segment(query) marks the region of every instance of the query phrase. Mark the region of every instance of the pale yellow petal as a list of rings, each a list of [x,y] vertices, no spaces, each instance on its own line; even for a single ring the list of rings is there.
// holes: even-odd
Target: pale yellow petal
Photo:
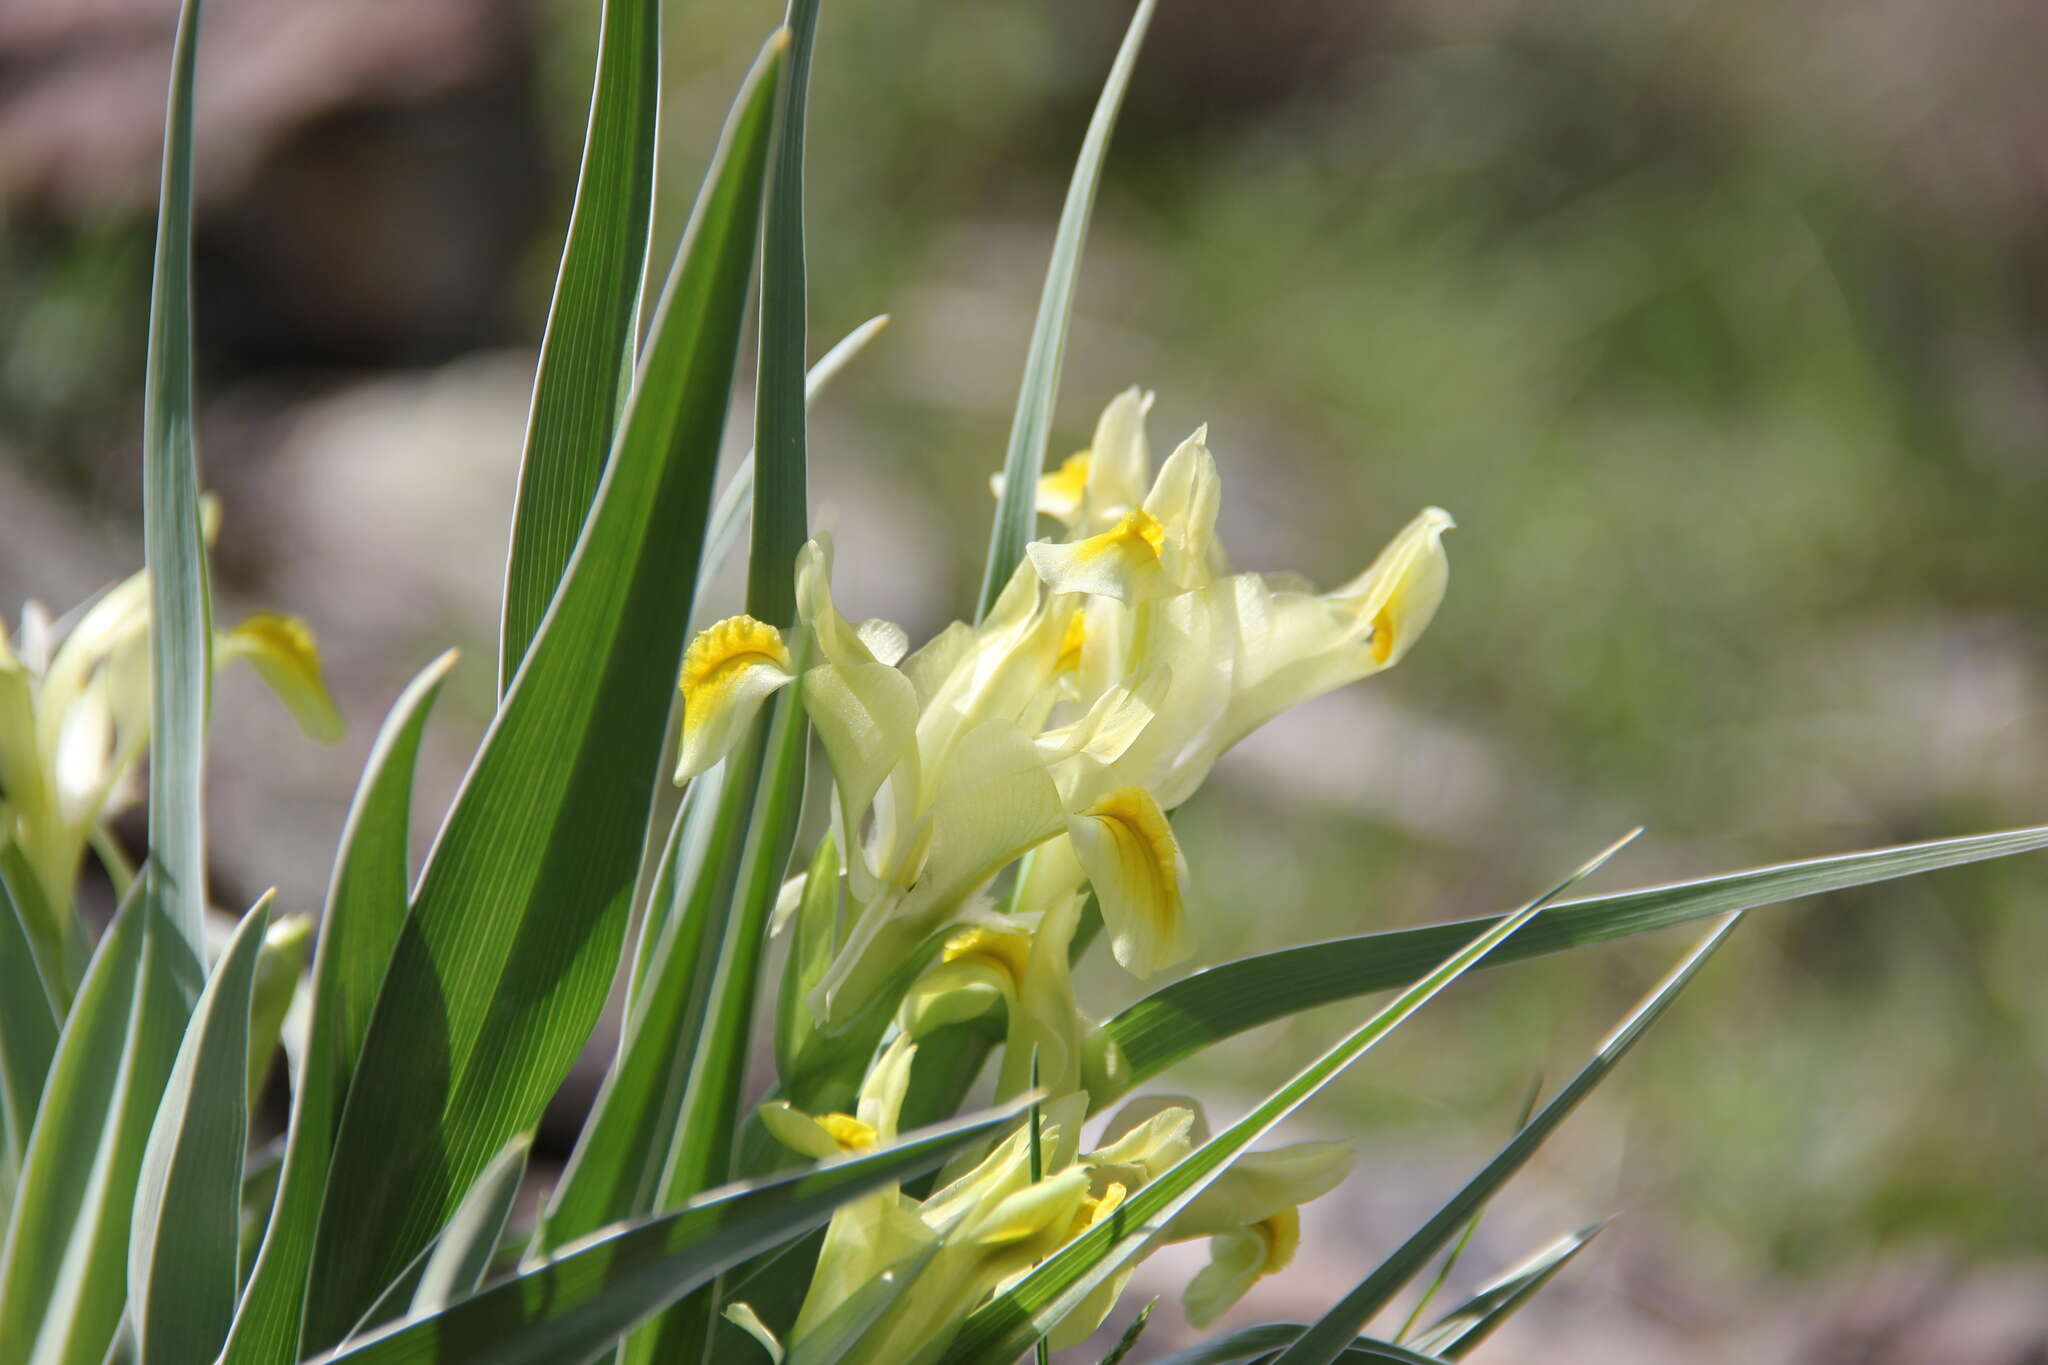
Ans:
[[[1183,898],[1188,871],[1176,839],[1155,799],[1141,787],[1116,788],[1068,819],[1068,834],[1095,890],[1111,936],[1114,955],[1125,968],[1141,978],[1187,957],[1194,949]]]
[[[1075,543],[1034,542],[1026,547],[1028,559],[1042,581],[1055,593],[1081,593],[1135,603],[1176,590],[1161,560],[1167,549],[1167,530],[1149,511],[1140,507],[1130,509],[1108,530]]]
[[[680,683],[683,700],[682,742],[676,782],[684,782],[722,760],[741,739],[766,698],[794,679],[792,659],[779,631],[753,617],[742,615],[723,620],[699,633],[686,651]]]
[[[215,657],[216,667],[236,658],[245,658],[285,704],[309,736],[329,743],[339,739],[344,729],[341,718],[325,686],[316,641],[308,625],[297,617],[271,612],[259,612],[217,639]]]

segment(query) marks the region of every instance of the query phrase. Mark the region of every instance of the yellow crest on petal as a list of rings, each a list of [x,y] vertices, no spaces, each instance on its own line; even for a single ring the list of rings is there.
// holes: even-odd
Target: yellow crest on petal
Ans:
[[[1139,787],[1121,787],[1104,795],[1069,820],[1069,836],[1094,888],[1112,935],[1112,948],[1120,964],[1141,977],[1181,959],[1192,951],[1184,904],[1185,863],[1170,825],[1152,794]]]
[[[1025,933],[984,927],[973,927],[957,933],[947,940],[942,951],[941,962],[948,964],[969,960],[985,962],[1008,976],[1013,983],[1021,982],[1028,971],[1031,953],[1031,936]]]
[[[1037,492],[1037,510],[1070,525],[1078,516],[1087,486],[1090,463],[1090,452],[1081,451],[1067,457],[1056,470],[1041,477]]]
[[[767,696],[794,678],[792,657],[779,631],[751,616],[741,615],[718,622],[698,634],[686,651],[679,684],[683,699],[683,746],[676,779],[678,783],[711,767],[729,752]]]

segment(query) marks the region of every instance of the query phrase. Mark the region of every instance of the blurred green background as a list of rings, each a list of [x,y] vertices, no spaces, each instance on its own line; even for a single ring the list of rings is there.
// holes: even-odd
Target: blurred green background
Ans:
[[[1117,139],[1088,250],[1060,414],[1065,449],[1084,443],[1097,407],[1130,382],[1157,389],[1155,449],[1207,420],[1225,479],[1224,534],[1239,565],[1347,577],[1426,502],[1458,516],[1446,609],[1402,669],[1289,717],[1239,748],[1179,821],[1197,881],[1205,961],[1304,939],[1499,909],[1527,897],[1632,823],[1650,829],[1602,886],[2048,819],[2048,85],[2048,9],[2028,3],[1519,0],[1163,0]],[[214,0],[201,80],[199,294],[203,456],[228,513],[217,566],[223,598],[301,610],[321,633],[353,735],[337,752],[307,747],[243,679],[223,681],[214,798],[223,900],[279,882],[293,908],[314,907],[360,755],[389,696],[442,643],[464,644],[466,714],[441,728],[421,815],[438,811],[488,707],[495,601],[530,371],[579,146],[596,7],[585,0],[332,0],[315,7]],[[1482,1236],[1474,1274],[1616,1208],[1628,1215],[1493,1358],[1999,1360],[2048,1354],[2048,863],[2024,859],[1762,912]],[[1067,169],[1127,11],[1083,0],[831,0],[815,75],[810,172],[814,350],[880,311],[895,322],[817,411],[815,515],[840,538],[842,602],[927,635],[970,604],[1015,385]],[[14,0],[0,30],[0,601],[67,604],[140,562],[136,448],[149,225],[171,9],[162,0]],[[1267,1286],[1245,1317],[1308,1312],[1503,1134],[1533,1076],[1558,1078],[1682,946],[1667,936],[1469,981],[1320,1106],[1309,1128],[1361,1137],[1361,1189],[1313,1212],[1299,1275]],[[674,4],[660,240],[673,241],[731,89],[778,6]],[[1220,1113],[1356,1018],[1350,1006],[1241,1039],[1184,1070]],[[1102,1011],[1135,989],[1103,971],[1087,980]]]

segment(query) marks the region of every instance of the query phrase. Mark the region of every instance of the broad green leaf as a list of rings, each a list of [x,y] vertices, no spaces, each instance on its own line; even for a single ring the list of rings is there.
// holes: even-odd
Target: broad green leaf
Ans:
[[[1412,1341],[1413,1348],[1444,1359],[1460,1359],[1490,1335],[1506,1318],[1529,1300],[1605,1226],[1603,1222],[1559,1238],[1485,1287],[1476,1295]]]
[[[604,471],[633,354],[648,253],[658,123],[661,7],[659,0],[605,0],[582,163],[534,386],[507,567],[499,665],[499,694],[507,692],[566,571]]]
[[[778,102],[776,135],[763,214],[759,343],[756,385],[755,480],[747,612],[780,628],[795,621],[794,566],[796,555],[809,536],[806,409],[807,308],[803,186],[806,110],[810,68],[821,0],[790,0],[784,23],[791,40]]]
[[[1091,1063],[1090,1090],[1097,1108],[1211,1043],[1308,1008],[1403,985],[1493,919],[1482,918],[1367,934],[1264,953],[1191,974],[1132,1004],[1104,1025]],[[1697,920],[1725,912],[1759,907],[1870,883],[2048,847],[2048,827],[2035,827],[1784,863],[1735,873],[1562,903],[1484,965],[1492,967]],[[1122,1073],[1112,1081],[1102,1051],[1111,1046],[1121,1050]]]
[[[787,37],[776,34],[744,84],[658,310],[618,440],[569,570],[481,746],[425,867],[375,1007],[335,1145],[308,1287],[305,1345],[331,1346],[445,1223],[469,1184],[513,1134],[532,1128],[599,1016],[619,956],[671,693],[678,673],[716,458],[731,389],[751,271],[776,82]],[[394,1166],[393,1150],[416,1154]]]
[[[536,1232],[536,1250],[558,1248],[620,1220],[653,1212],[709,1005],[710,984],[729,915],[752,803],[745,799],[759,761],[758,737],[749,737],[718,767],[693,782],[687,805],[679,812],[649,910],[647,930],[659,929],[640,988],[633,993],[617,1052]]]
[[[1004,466],[1004,474],[976,616],[986,615],[1021,560],[1035,528],[1037,490],[1052,422],[1082,251],[1108,145],[1156,0],[1140,0],[1098,99],[1073,172],[1057,230],[1024,370]]]
[[[251,1010],[258,959],[271,921],[268,892],[244,919],[207,982],[188,1023],[148,1137],[134,1199],[127,1265],[128,1321],[141,1365],[175,1365],[213,1359],[225,1341],[239,1290],[240,1209],[248,1126],[247,1087]]]
[[[889,1148],[821,1165],[804,1172],[707,1196],[678,1211],[582,1241],[550,1260],[425,1319],[407,1322],[320,1358],[323,1365],[545,1365],[587,1359],[672,1300],[728,1267],[825,1221],[839,1205],[877,1186],[938,1165],[951,1153],[1013,1121],[1019,1109],[1013,1106],[907,1136]]]
[[[24,1160],[23,1176],[0,1264],[0,1365],[99,1365],[117,1328],[125,1301],[128,1241],[135,1190],[150,1128],[200,983],[188,942],[138,881],[100,946],[60,1035]]]
[[[520,1135],[507,1144],[473,1185],[429,1255],[412,1300],[410,1317],[434,1313],[475,1292],[485,1277],[522,1182],[531,1145],[531,1135]]]
[[[300,1064],[278,1193],[224,1356],[225,1365],[255,1365],[297,1358],[301,1316],[316,1227],[340,1119],[375,997],[405,917],[410,815],[415,764],[428,716],[457,657],[451,650],[424,669],[400,695],[376,738],[342,832],[314,964],[306,1055]]]
[[[1283,1365],[1314,1365],[1336,1359],[1335,1352],[1364,1328],[1515,1172],[1525,1164],[1545,1139],[1618,1062],[1686,986],[1741,919],[1740,912],[1732,914],[1703,938],[1598,1046],[1592,1059],[1467,1184],[1282,1355]]]
[[[1541,912],[1556,897],[1594,871],[1636,835],[1632,832],[1539,898],[1484,929],[1396,999],[1271,1094],[1253,1110],[1137,1191],[1111,1213],[972,1313],[943,1354],[927,1350],[921,1359],[941,1359],[949,1365],[1012,1359],[1053,1328],[1100,1286],[1144,1253],[1161,1231],[1242,1153],[1351,1066],[1386,1035]]]
[[[150,579],[151,717],[148,816],[152,877],[165,895],[165,910],[196,960],[203,960],[206,904],[203,823],[203,756],[211,677],[210,599],[199,505],[199,480],[194,436],[191,296],[192,112],[200,14],[200,0],[183,0],[178,24],[167,113],[145,378],[143,455],[145,557]]]
[[[26,1147],[57,1041],[59,1023],[54,1004],[34,960],[33,950],[4,867],[0,867],[0,1224],[12,1209]]]
[[[717,572],[738,542],[741,530],[750,524],[755,474],[755,454],[751,449],[741,462],[716,502],[707,536],[700,582],[707,581]],[[821,392],[890,320],[885,313],[867,321],[843,338],[812,367],[806,379],[805,403],[813,404]]]
[[[1170,1354],[1154,1365],[1268,1365],[1279,1351],[1291,1344],[1306,1329],[1299,1323],[1268,1323],[1246,1328]],[[1345,1365],[1441,1365],[1438,1359],[1392,1343],[1361,1338],[1348,1345],[1338,1358]]]

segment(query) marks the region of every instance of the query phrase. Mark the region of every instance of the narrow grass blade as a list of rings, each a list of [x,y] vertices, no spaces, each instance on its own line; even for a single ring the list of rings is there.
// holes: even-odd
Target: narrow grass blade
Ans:
[[[485,1277],[519,1191],[531,1146],[531,1135],[520,1135],[507,1144],[473,1185],[431,1251],[411,1302],[410,1316],[433,1314],[474,1293]]]
[[[1465,1223],[1430,1281],[1411,1308],[1401,1327],[1393,1334],[1396,1342],[1407,1342],[1426,1309],[1447,1282],[1466,1251],[1486,1211],[1482,1205]],[[1513,1128],[1518,1132],[1527,1126],[1534,1113],[1541,1089],[1540,1076],[1531,1086]]]
[[[1037,490],[1057,396],[1081,254],[1110,139],[1156,0],[1140,0],[1104,85],[1082,143],[1059,222],[1023,374],[1004,467],[1004,474],[976,616],[986,615],[1022,557],[1035,527]]]
[[[802,895],[788,927],[789,947],[777,1000],[775,1043],[778,1075],[786,1082],[793,1075],[815,1032],[815,1020],[802,1003],[828,969],[835,950],[841,898],[841,864],[835,836],[828,834],[820,840],[806,872]]]
[[[339,1123],[376,993],[406,915],[409,828],[415,765],[425,725],[457,656],[449,651],[424,669],[400,695],[376,738],[342,833],[314,965],[307,1043],[296,1086],[278,1196],[223,1357],[224,1365],[250,1365],[295,1359],[316,1227]]]
[[[1108,1355],[1103,1358],[1099,1365],[1120,1365],[1135,1347],[1142,1336],[1158,1303],[1158,1298],[1154,1297],[1143,1307]]]
[[[755,482],[747,613],[780,628],[795,620],[794,560],[809,534],[805,381],[807,314],[803,184],[806,110],[811,61],[821,0],[790,0],[785,23],[791,39],[777,114],[777,132],[763,214],[759,353],[756,385]]]
[[[541,1365],[587,1359],[673,1299],[747,1258],[825,1221],[840,1204],[870,1189],[937,1166],[951,1153],[1015,1120],[1017,1107],[1011,1107],[909,1135],[889,1148],[699,1199],[683,1209],[578,1243],[553,1259],[428,1318],[407,1322],[321,1358],[322,1365]]]
[[[1446,953],[1495,919],[1474,919],[1369,934],[1278,950],[1191,974],[1134,1003],[1105,1024],[1101,1043],[1120,1049],[1124,1073],[1111,1083],[1097,1064],[1089,1086],[1097,1107],[1211,1043],[1309,1008],[1406,984]],[[1741,910],[2048,847],[2046,826],[1783,863],[1730,874],[1562,903],[1484,965],[1492,967]]]
[[[742,529],[750,524],[753,505],[756,454],[750,449],[719,496],[712,515],[699,579],[700,583],[714,576],[737,544]],[[805,400],[807,408],[856,355],[886,326],[890,318],[885,313],[869,320],[843,338],[812,367],[806,379]]]
[[[244,918],[205,986],[186,1029],[148,1137],[134,1199],[127,1268],[128,1321],[140,1365],[176,1365],[214,1359],[226,1339],[239,1288],[240,1206],[248,1128],[247,1089],[251,1007],[259,957],[270,922],[269,893]]]
[[[1581,867],[1549,892],[1479,933],[1386,1007],[1287,1082],[1253,1110],[1146,1185],[1113,1212],[970,1315],[940,1359],[951,1365],[1015,1358],[1144,1250],[1156,1235],[1240,1155],[1331,1082],[1395,1028],[1542,911],[1556,897],[1594,871],[1636,835],[1632,833]]]
[[[59,1019],[41,973],[37,969],[28,932],[20,915],[4,868],[0,868],[0,1226],[12,1209],[26,1148],[58,1037]]]
[[[21,1186],[0,1262],[0,1365],[99,1365],[124,1311],[130,1217],[145,1145],[200,983],[190,945],[138,882],[100,945],[59,1038],[25,1157]]]
[[[1153,1365],[1249,1365],[1253,1362],[1267,1363],[1306,1329],[1299,1323],[1273,1323],[1254,1326],[1172,1353]],[[1347,1345],[1337,1358],[1345,1365],[1442,1365],[1439,1359],[1393,1343],[1361,1338]]]
[[[1555,1128],[1611,1070],[1697,973],[1739,921],[1740,913],[1732,914],[1702,939],[1602,1042],[1586,1065],[1451,1199],[1280,1357],[1276,1365],[1315,1365],[1335,1359],[1335,1352],[1360,1332],[1487,1201],[1530,1158]]]
[[[648,252],[659,108],[660,0],[604,0],[584,154],[534,386],[507,567],[499,665],[499,695],[508,690],[566,570],[605,468],[633,355]]]
[[[1412,1343],[1416,1349],[1442,1359],[1461,1360],[1525,1303],[1592,1240],[1604,1226],[1603,1222],[1560,1238],[1483,1288],[1477,1295],[1433,1325]]]
[[[148,811],[152,875],[162,885],[167,912],[196,960],[203,961],[206,899],[203,830],[203,756],[211,676],[210,600],[199,506],[199,481],[194,433],[191,296],[192,118],[200,17],[200,0],[183,0],[173,52],[155,253],[144,397],[144,530],[151,599],[151,721]]]
[[[619,957],[664,726],[681,659],[717,451],[727,411],[751,274],[773,103],[786,37],[777,32],[743,85],[653,326],[620,435],[567,575],[490,728],[429,857],[375,1007],[334,1149],[308,1291],[305,1345],[331,1346],[446,1221],[468,1185],[513,1134],[530,1129],[567,1072],[600,1012]],[[433,1155],[394,1169],[392,1150]]]

